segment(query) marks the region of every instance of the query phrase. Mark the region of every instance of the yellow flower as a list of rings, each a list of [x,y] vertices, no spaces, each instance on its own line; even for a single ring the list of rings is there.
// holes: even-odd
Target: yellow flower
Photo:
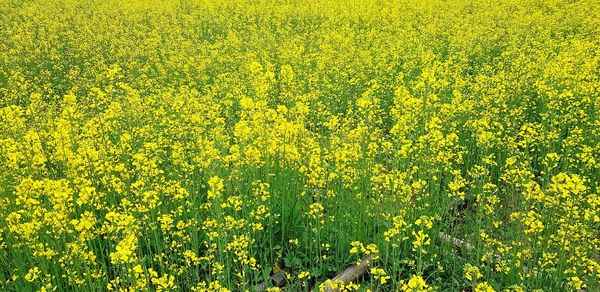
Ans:
[[[247,110],[253,109],[255,105],[253,100],[251,98],[245,97],[240,100],[240,105],[242,109]]]
[[[299,272],[298,279],[306,279],[304,278],[309,279],[310,277],[310,273],[306,271],[304,271],[300,273]]]
[[[29,282],[33,282],[38,279],[39,279],[40,275],[40,271],[38,267],[34,267],[30,269],[29,270],[25,276],[25,280]]]
[[[483,277],[483,276],[480,272],[478,267],[472,265],[468,263],[463,267],[464,274],[466,279],[470,281],[476,281],[481,278]]]
[[[319,203],[314,203],[309,206],[309,210],[307,213],[307,215],[311,218],[316,219],[322,224],[324,224],[324,207]]]
[[[576,290],[583,289],[587,287],[587,286],[580,278],[576,276],[573,276],[568,279],[568,286]]]
[[[175,278],[171,275],[165,274],[160,277],[158,277],[158,273],[153,270],[154,269],[149,268],[148,271],[151,276],[151,280],[152,284],[156,285],[156,290],[158,291],[162,291],[166,290],[168,291],[173,289],[176,288],[175,281],[174,283]]]
[[[219,196],[224,187],[222,179],[216,176],[214,176],[208,181],[209,187],[210,185],[210,190],[208,190],[207,197],[209,199],[213,199]]]
[[[132,263],[136,260],[136,256],[135,251],[137,248],[138,238],[133,234],[129,233],[118,243],[116,247],[116,251],[110,254],[111,262],[115,264],[121,264]]]
[[[402,291],[407,292],[422,292],[431,291],[432,289],[426,283],[422,277],[418,275],[413,275],[410,280],[406,283],[402,285]]]
[[[387,275],[387,274],[384,269],[374,267],[370,269],[370,271],[371,275],[376,279],[378,279],[380,284],[386,284],[391,277]]]
[[[363,244],[358,241],[355,241],[351,243],[351,248],[349,252],[352,254],[356,254],[357,253],[366,251],[365,246],[364,248]]]
[[[475,292],[493,292],[495,291],[491,285],[490,285],[486,282],[481,282],[483,283],[479,283],[475,288]]]
[[[430,239],[429,235],[424,233],[423,230],[419,230],[418,233],[412,232],[412,234],[415,238],[412,243],[415,250],[420,250],[421,252],[425,252],[424,251],[421,247],[425,245],[425,246],[430,244]]]

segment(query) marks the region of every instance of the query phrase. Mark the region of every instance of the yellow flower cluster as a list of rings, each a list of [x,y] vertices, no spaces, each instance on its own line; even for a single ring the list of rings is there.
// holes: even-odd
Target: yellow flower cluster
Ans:
[[[432,289],[426,283],[422,277],[417,275],[413,275],[408,282],[402,285],[401,291],[408,292],[422,292],[431,291]]]

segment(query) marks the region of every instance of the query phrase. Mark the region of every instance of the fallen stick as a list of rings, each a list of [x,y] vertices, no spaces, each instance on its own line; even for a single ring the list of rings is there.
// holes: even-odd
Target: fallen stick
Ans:
[[[458,238],[453,237],[443,232],[438,232],[438,237],[443,240],[451,243],[457,248],[465,247],[467,250],[471,251],[475,249],[475,247],[471,244],[470,243]]]
[[[323,290],[327,292],[335,292],[340,291],[340,288],[350,283],[358,281],[359,278],[369,271],[372,266],[373,262],[377,257],[377,254],[372,253],[362,258],[358,264],[348,267],[332,279],[327,281],[323,283],[325,286]]]
[[[372,266],[373,262],[376,258],[377,254],[371,254],[361,259],[360,263],[349,267],[334,277],[334,278],[323,283],[325,286],[323,290],[327,292],[334,292],[341,291],[341,288],[346,285],[353,282],[357,282],[359,278],[369,271]],[[440,231],[437,236],[444,241],[452,243],[457,248],[465,247],[467,250],[471,251],[475,249],[473,245],[463,240],[451,236]]]
[[[451,236],[445,233],[439,231],[438,236],[441,240],[442,240],[453,244],[456,249],[459,249],[463,247],[469,251],[473,251],[476,247],[474,245],[464,240],[457,238]],[[493,258],[498,261],[502,259],[500,255],[496,254],[492,254]]]

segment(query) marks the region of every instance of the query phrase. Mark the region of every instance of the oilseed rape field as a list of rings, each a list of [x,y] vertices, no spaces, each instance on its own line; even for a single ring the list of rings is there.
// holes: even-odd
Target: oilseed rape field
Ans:
[[[0,0],[0,291],[539,291],[600,291],[600,0],[516,0],[494,1],[446,0],[273,0],[127,0]]]

